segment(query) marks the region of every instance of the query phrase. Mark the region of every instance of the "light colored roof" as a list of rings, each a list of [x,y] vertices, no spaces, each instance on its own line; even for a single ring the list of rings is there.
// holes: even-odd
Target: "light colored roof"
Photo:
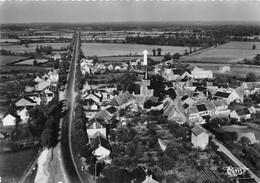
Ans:
[[[208,110],[215,110],[215,105],[212,103],[206,103],[205,105]]]
[[[194,106],[189,108],[188,109],[188,114],[197,114],[198,113],[198,109]]]
[[[42,79],[41,79],[38,75],[34,80],[36,82],[40,82],[44,80]]]
[[[213,102],[216,107],[226,106],[227,104],[228,103],[224,100],[214,100]]]
[[[112,99],[110,103],[112,104],[110,105],[116,106],[120,106],[128,102],[133,98],[131,94],[127,91],[125,92],[120,94]]]
[[[243,97],[246,93],[244,88],[242,87],[237,87],[239,88],[235,89],[236,93],[240,96],[238,97]]]

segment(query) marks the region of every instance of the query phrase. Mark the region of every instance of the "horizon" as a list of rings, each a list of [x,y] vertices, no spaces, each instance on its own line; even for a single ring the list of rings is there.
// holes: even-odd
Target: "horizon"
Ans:
[[[0,10],[0,24],[16,24],[27,23],[31,24],[35,23],[71,23],[80,24],[111,23],[144,22],[260,22],[260,2],[236,2],[230,1],[224,2],[214,1],[206,2],[196,1],[198,2],[188,1],[137,1],[79,1],[70,1],[66,2],[62,1],[38,1],[12,2],[6,1],[1,3]]]

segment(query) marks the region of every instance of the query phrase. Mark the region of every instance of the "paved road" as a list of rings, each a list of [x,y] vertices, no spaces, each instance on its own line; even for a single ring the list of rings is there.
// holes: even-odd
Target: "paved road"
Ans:
[[[77,62],[78,57],[79,41],[80,37],[80,33],[76,32],[74,50],[73,52],[69,75],[68,82],[66,90],[66,98],[69,104],[69,110],[67,114],[64,118],[62,123],[61,134],[61,154],[63,163],[69,179],[71,183],[81,183],[83,182],[77,170],[74,160],[72,152],[71,141],[71,131],[72,119],[73,109],[75,98],[74,90],[75,86],[76,60]]]
[[[222,143],[215,139],[211,140],[217,145],[219,146],[219,150],[220,150],[224,153],[235,163],[241,168],[246,168],[246,166],[233,155]],[[249,170],[247,171],[250,173],[251,177],[255,179],[256,181],[256,182],[260,183],[260,178],[251,171]]]

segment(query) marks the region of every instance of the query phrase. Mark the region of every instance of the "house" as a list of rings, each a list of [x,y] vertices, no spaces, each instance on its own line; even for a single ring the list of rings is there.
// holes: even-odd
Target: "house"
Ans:
[[[52,82],[58,82],[59,78],[59,70],[57,69],[52,69],[52,70],[48,72],[49,78],[51,81]]]
[[[218,71],[221,73],[226,73],[230,72],[230,66],[222,66],[220,67],[219,67]]]
[[[123,93],[122,93],[115,97],[110,101],[109,105],[111,105],[115,107],[122,108],[124,108],[129,105],[135,102],[134,101],[134,100],[132,95],[127,91]]]
[[[97,103],[100,104],[102,101],[102,96],[100,92],[97,92],[93,90],[89,91],[88,91],[86,95],[83,96],[83,99],[91,99]]]
[[[196,105],[196,107],[198,111],[200,116],[204,116],[209,115],[209,113],[207,107],[206,108],[205,104],[199,104],[201,105]]]
[[[84,76],[86,73],[91,74],[92,73],[91,70],[92,70],[91,66],[87,65],[83,65],[85,66],[81,66],[81,71]]]
[[[186,104],[189,106],[190,106],[194,105],[196,101],[187,95],[186,95],[182,97],[181,96],[181,100],[183,105]]]
[[[104,135],[99,132],[96,132],[93,136],[93,138],[90,143],[90,145],[94,153],[93,153],[97,158],[98,160],[107,159],[109,158],[110,152],[110,147],[109,143],[106,139]]]
[[[21,120],[20,124],[24,124],[27,123],[28,120],[30,116],[29,117],[29,112],[27,108],[25,107],[24,107],[19,110],[17,110],[17,115],[19,115]]]
[[[234,110],[230,113],[230,117],[234,119],[237,119],[238,121],[250,119],[251,118],[251,114],[248,108],[241,108],[243,109]]]
[[[43,79],[38,76],[34,79],[34,82],[38,83],[43,81]]]
[[[107,120],[111,119],[113,115],[114,116],[116,114],[117,110],[114,106],[111,106],[107,108],[97,113],[96,113],[95,117],[100,119]]]
[[[200,126],[196,126],[191,129],[191,142],[195,148],[201,148],[203,150],[205,149],[209,142],[209,135],[206,131],[205,129]]]
[[[251,114],[258,112],[260,112],[260,105],[258,104],[259,105],[255,105],[248,108],[248,110],[249,110]]]
[[[216,99],[222,99],[227,100],[225,101],[229,104],[234,101],[240,100],[240,96],[238,95],[236,91],[230,92],[225,92],[217,91],[214,96],[213,98]]]
[[[48,79],[49,79],[49,75],[45,73],[41,78],[45,81]]]
[[[30,98],[26,96],[23,97],[16,102],[15,101],[15,106],[18,107],[29,107],[37,105],[36,104],[36,102]]]
[[[98,132],[99,132],[106,138],[107,133],[106,132],[106,125],[104,124],[104,120],[98,118],[94,118],[92,119],[88,122],[86,127],[88,136],[89,137],[89,141],[91,141],[92,140],[95,133]]]
[[[193,107],[188,108],[187,113],[189,117],[189,120],[194,120],[199,119],[200,115],[199,116],[199,112],[196,106],[191,106]]]
[[[52,84],[47,80],[43,81],[40,82],[36,84],[38,85],[35,85],[35,90],[38,91],[42,91],[50,86]]]
[[[190,75],[192,78],[199,79],[213,78],[213,74],[211,70],[205,70],[201,68],[199,68],[196,66],[192,68],[192,67],[186,69],[190,70],[191,74]]]
[[[17,119],[15,116],[16,115],[8,114],[2,119],[3,127],[7,127],[14,126],[16,125]]]
[[[134,169],[131,173],[132,182],[139,183],[159,183],[160,181],[152,171],[142,165],[139,165],[138,167]]]
[[[212,102],[209,102],[205,103],[205,105],[207,109],[209,115],[211,116],[215,115],[216,108],[214,104]]]
[[[227,100],[222,99],[220,100],[213,100],[213,103],[215,107],[215,115],[228,115],[230,114],[230,110],[228,109],[228,105],[226,101]]]

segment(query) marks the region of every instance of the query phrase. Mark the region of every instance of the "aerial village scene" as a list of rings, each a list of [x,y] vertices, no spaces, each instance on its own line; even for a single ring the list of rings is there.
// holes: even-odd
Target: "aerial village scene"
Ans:
[[[204,2],[168,2],[145,2],[120,2],[77,2],[5,2],[1,4],[0,37],[0,183],[163,183],[260,183],[260,21],[260,7],[250,2],[223,2],[219,4]],[[155,13],[138,11],[149,7],[152,11],[159,6],[162,8]],[[121,10],[122,17],[109,9],[114,5]],[[136,13],[129,18],[127,16],[131,10]],[[191,14],[187,15],[184,11],[190,10]],[[9,11],[17,11],[12,16]],[[242,13],[235,13],[232,8]],[[175,17],[186,17],[181,20]]]

